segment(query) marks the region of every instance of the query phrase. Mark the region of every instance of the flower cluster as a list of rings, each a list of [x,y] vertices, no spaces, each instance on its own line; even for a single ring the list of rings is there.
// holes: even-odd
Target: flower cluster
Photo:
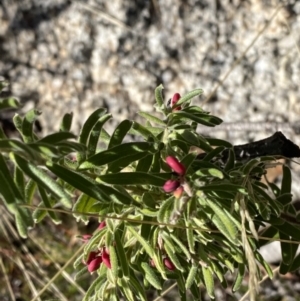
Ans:
[[[83,263],[88,266],[87,267],[89,272],[91,273],[95,271],[99,268],[102,263],[108,268],[111,269],[111,264],[110,260],[109,251],[107,248],[103,247],[104,248],[99,249],[96,251],[91,251],[88,256],[86,261]],[[92,236],[93,235],[86,234],[82,236],[82,237],[84,241],[88,241]],[[98,229],[100,230],[107,226],[106,225],[105,221],[103,221],[99,224]]]
[[[186,172],[186,169],[184,165],[178,161],[178,159],[172,156],[168,156],[166,159],[166,162],[172,170],[176,173],[177,177],[176,179],[171,179],[166,181],[163,187],[164,191],[168,193],[174,192],[173,193],[173,195],[177,198],[181,197],[182,194],[184,189],[182,185],[181,185],[183,181],[183,178]]]

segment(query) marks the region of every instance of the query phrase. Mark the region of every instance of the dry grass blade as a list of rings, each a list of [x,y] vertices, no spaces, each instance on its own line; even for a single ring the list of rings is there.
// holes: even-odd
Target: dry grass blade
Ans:
[[[57,263],[55,259],[53,259],[51,255],[44,249],[42,247],[35,239],[32,235],[29,234],[28,236],[39,249],[49,258],[57,270],[61,270],[61,266]],[[80,292],[82,296],[84,296],[86,292],[85,291],[81,286],[77,284],[74,280],[66,271],[62,271],[62,276],[72,285]]]
[[[38,291],[40,292],[30,301],[34,301],[39,300],[39,298],[49,287],[62,273],[77,257],[82,251],[84,247],[84,245],[83,244],[65,264],[48,282],[47,285],[44,286],[42,290]]]
[[[8,276],[6,272],[5,266],[4,266],[2,258],[0,256],[0,265],[1,269],[3,272],[4,277],[6,286],[7,286],[8,292],[10,297],[12,301],[15,301],[16,300],[11,286],[9,280]]]
[[[116,18],[100,10],[98,7],[88,4],[77,1],[75,1],[77,4],[86,10],[87,10],[98,15],[102,18],[111,23],[121,28],[131,32],[135,34],[137,34],[134,30]]]
[[[222,79],[220,79],[218,83],[213,90],[205,100],[204,99],[203,105],[209,101],[214,95],[218,89],[225,81],[231,73],[233,70],[241,61],[247,53],[252,47],[256,42],[258,39],[268,27],[279,12],[282,7],[284,7],[284,4],[278,4],[274,12],[269,20],[257,34],[253,40],[249,45],[242,53],[240,57],[234,61],[234,62]]]

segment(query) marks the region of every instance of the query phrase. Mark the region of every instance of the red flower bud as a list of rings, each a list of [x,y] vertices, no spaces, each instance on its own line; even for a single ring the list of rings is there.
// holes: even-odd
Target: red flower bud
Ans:
[[[184,165],[178,161],[178,159],[172,156],[168,156],[166,159],[166,163],[178,174],[180,175],[184,175],[186,171],[186,169]]]
[[[176,180],[167,180],[164,185],[163,188],[165,192],[169,193],[174,191],[180,186],[180,182]]]
[[[93,259],[88,265],[88,270],[90,273],[96,271],[100,266],[102,262],[102,258],[101,257],[97,257]]]
[[[175,93],[173,96],[172,100],[171,101],[171,105],[172,107],[178,102],[181,97],[182,96],[178,93]],[[181,106],[177,106],[179,107],[175,107],[173,110],[181,110]]]
[[[169,258],[165,258],[164,257],[163,262],[166,268],[172,271],[176,269],[176,268],[172,262]]]
[[[103,251],[102,255],[102,259],[103,263],[107,266],[107,268],[111,269],[111,266],[110,257],[106,249],[104,250]]]
[[[180,186],[174,191],[173,196],[174,194],[175,198],[179,199],[181,197],[184,190],[185,189],[181,186]]]
[[[87,261],[86,259],[86,264],[88,264],[96,258],[97,258],[97,255],[101,252],[97,251],[98,252],[94,251],[91,251],[88,256]]]
[[[107,222],[103,221],[99,224],[98,229],[102,229],[102,228],[106,227],[106,223]]]

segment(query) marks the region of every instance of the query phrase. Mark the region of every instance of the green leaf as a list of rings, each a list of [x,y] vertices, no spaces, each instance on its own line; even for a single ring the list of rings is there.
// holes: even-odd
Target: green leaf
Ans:
[[[172,233],[170,233],[170,236],[172,239],[178,246],[185,255],[185,256],[187,260],[191,260],[191,255],[189,251],[185,245],[186,244],[183,244],[177,236]]]
[[[69,132],[71,128],[73,118],[73,114],[72,112],[70,113],[66,113],[63,118],[60,126],[60,131],[63,132]]]
[[[210,168],[206,169],[201,169],[196,172],[196,175],[203,177],[215,177],[221,179],[225,178],[224,177],[224,175],[221,170],[214,168]]]
[[[75,139],[76,137],[75,135],[69,132],[65,132],[59,131],[61,132],[54,133],[47,136],[37,141],[36,140],[36,144],[41,143],[52,144],[54,145],[60,142],[70,139]]]
[[[121,240],[122,234],[120,227],[118,227],[114,234],[116,249],[119,261],[121,266],[123,277],[125,277],[127,280],[129,276],[130,275],[129,270],[128,260],[126,256],[124,248],[124,244]]]
[[[119,264],[117,254],[114,246],[109,246],[109,254],[110,258],[111,266],[112,275],[114,279],[114,283],[116,283],[118,278],[118,274]]]
[[[154,175],[149,173],[139,172],[122,172],[124,173],[119,173],[102,175],[97,177],[101,182],[104,182],[109,184],[124,185],[151,185],[155,186],[162,187],[166,181],[170,176],[169,174],[162,174]]]
[[[243,277],[244,279],[245,269],[245,265],[243,264],[238,264],[237,274],[236,277],[232,290],[234,292],[238,291],[242,283]]]
[[[290,265],[289,270],[290,272],[294,272],[300,268],[300,254],[298,254],[294,259],[292,264]]]
[[[105,114],[100,118],[93,128],[90,134],[88,144],[88,157],[96,153],[99,137],[101,138],[101,135],[103,135],[107,132],[103,129],[103,125],[113,116],[110,114]],[[107,133],[107,136],[102,140],[105,140],[105,142],[107,138],[107,144],[110,139],[110,137]]]
[[[130,232],[142,246],[145,250],[151,259],[152,257],[153,259],[155,252],[154,250],[150,245],[141,235],[137,233],[133,227],[129,225],[127,225],[127,228]]]
[[[164,201],[160,208],[158,212],[157,219],[158,222],[162,224],[166,224],[170,223],[170,219],[173,212],[174,202],[174,198],[173,196],[168,199]]]
[[[151,166],[153,158],[153,155],[146,155],[145,157],[139,160],[137,165],[136,170],[138,172],[148,172]]]
[[[204,186],[199,187],[199,189],[205,192],[220,191],[228,192],[232,192],[236,193],[239,192],[245,195],[247,195],[247,192],[244,187],[240,186],[240,185],[228,183],[223,183],[221,182],[217,184],[208,184]]]
[[[179,106],[184,103],[199,95],[200,95],[204,92],[203,91],[202,89],[197,89],[193,90],[185,95],[179,99],[180,100],[176,103],[175,107]]]
[[[146,292],[145,294],[144,288],[143,288],[138,280],[134,274],[135,273],[130,273],[130,277],[129,282],[131,285],[133,289],[139,296],[141,300],[142,301],[147,301]]]
[[[12,159],[13,159],[21,170],[27,175],[41,186],[52,193],[60,198],[60,200],[65,207],[70,208],[71,208],[72,204],[72,201],[69,195],[65,192],[61,186],[43,171],[41,169],[27,161],[21,157],[16,154],[11,154]]]
[[[102,202],[108,202],[112,201],[119,202],[125,202],[128,204],[130,204],[132,200],[131,198],[119,192],[112,187],[106,186],[99,184],[91,178],[85,177],[80,174],[70,170],[57,164],[48,162],[46,165],[50,171],[51,171],[60,178],[68,183],[80,191],[81,191],[93,198]]]
[[[162,286],[159,280],[159,279],[156,274],[153,270],[147,263],[143,262],[142,264],[141,262],[141,267],[142,267],[145,273],[145,276],[146,278],[152,286],[158,290],[162,290]]]
[[[191,121],[195,121],[196,123],[205,125],[206,126],[213,127],[222,123],[222,119],[219,118],[211,115],[205,114],[198,114],[196,115],[185,112],[184,113],[184,110],[180,111],[174,111],[171,113],[174,117],[182,119],[187,119]],[[177,105],[179,102],[176,104]]]
[[[222,146],[218,147],[217,147],[211,151],[207,154],[206,155],[203,159],[203,161],[207,161],[208,162],[210,161],[214,158],[218,156],[223,152],[225,148]]]
[[[12,139],[1,139],[0,142],[0,150],[3,152],[10,152],[12,151],[16,153],[17,152],[21,153],[28,156],[31,160],[36,159],[38,156],[38,154],[31,148],[27,145],[18,140]]]
[[[93,128],[100,118],[105,114],[107,110],[103,108],[98,108],[100,109],[95,110],[88,118],[84,124],[81,130],[79,137],[79,142],[87,146],[87,143],[91,132]]]
[[[195,277],[198,270],[198,266],[194,264],[193,264],[189,271],[185,284],[185,286],[186,290],[190,289],[195,280]]]
[[[164,246],[166,252],[169,257],[169,258],[175,266],[176,268],[182,272],[184,272],[184,269],[180,263],[180,262],[177,256],[176,255],[174,248],[173,248],[168,244],[166,243]]]
[[[81,220],[86,223],[88,222],[89,218],[89,217],[84,214],[85,213],[89,213],[91,208],[97,201],[96,199],[92,198],[86,194],[84,193],[82,193],[78,198],[76,202],[73,207],[73,208],[74,213],[73,214],[76,219],[77,223],[80,219]],[[81,211],[83,214],[80,214]]]
[[[205,287],[210,298],[214,299],[215,298],[214,293],[214,283],[213,274],[208,266],[208,268],[203,267],[202,270],[203,276]]]
[[[224,236],[234,244],[237,245],[238,243],[238,239],[237,241],[238,235],[238,230],[236,225],[229,216],[230,214],[225,208],[221,208],[217,203],[205,197],[205,201],[207,204],[212,210],[211,212],[208,208],[205,211],[205,213],[209,218],[216,226]]]
[[[51,201],[50,200],[45,190],[40,185],[38,188],[40,196],[44,205],[44,207],[51,209],[52,209]],[[61,222],[61,221],[57,216],[55,212],[51,210],[45,210],[51,219],[55,224],[60,224]]]
[[[135,134],[139,134],[147,140],[150,139],[155,140],[155,135],[152,133],[151,128],[152,127],[148,127],[148,128],[142,125],[135,121],[134,120],[132,127],[132,131],[131,129],[130,133]],[[162,130],[164,129],[159,129],[159,134]]]
[[[205,138],[211,146],[223,146],[223,147],[231,149],[233,147],[232,144],[227,141],[220,139],[207,137]]]
[[[155,90],[155,97],[157,105],[157,109],[158,108],[162,110],[164,107],[164,103],[162,91],[164,88],[162,84],[160,84]]]
[[[33,132],[33,127],[34,123],[37,118],[37,117],[42,113],[35,109],[33,109],[26,113],[26,114],[23,120],[22,127],[22,134],[24,141],[24,142],[29,143],[33,142],[35,139]]]
[[[296,255],[297,250],[299,245],[292,242],[288,242],[280,241],[282,258],[283,263],[287,265],[290,265],[293,261]],[[280,240],[291,241],[290,238],[290,236],[281,232],[279,233],[280,237]]]
[[[81,164],[79,168],[83,169],[90,168],[96,166],[101,166],[131,155],[139,153],[156,153],[161,144],[146,142],[130,142],[132,143],[127,143],[119,145],[107,150],[98,153],[90,157],[86,161]]]
[[[162,120],[148,113],[144,112],[138,112],[139,115],[143,117],[150,122],[156,123],[164,127],[166,126],[166,123]]]
[[[18,108],[20,105],[18,101],[15,98],[11,97],[7,97],[9,98],[0,99],[0,110],[8,109],[13,108]]]
[[[186,233],[188,244],[189,249],[190,253],[195,254],[195,242],[194,235],[192,227],[191,221],[187,220],[185,221],[186,227]]]
[[[129,120],[124,120],[116,127],[112,135],[111,136],[110,141],[108,147],[108,149],[112,149],[111,148],[121,144],[124,138],[130,129],[131,129],[133,122]]]

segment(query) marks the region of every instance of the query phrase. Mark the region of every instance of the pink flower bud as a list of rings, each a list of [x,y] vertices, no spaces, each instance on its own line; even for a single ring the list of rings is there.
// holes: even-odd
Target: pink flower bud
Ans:
[[[172,271],[176,269],[176,268],[172,262],[169,258],[165,258],[164,257],[163,262],[166,268]]]
[[[166,159],[166,163],[178,174],[180,175],[184,175],[186,171],[186,169],[184,165],[178,161],[178,159],[172,156],[168,156]]]
[[[152,267],[156,267],[155,264],[154,260],[152,258],[150,261],[150,266]]]
[[[89,234],[85,234],[83,236],[82,234],[82,239],[85,243],[86,242],[93,236]]]
[[[176,180],[167,180],[164,185],[163,188],[165,192],[169,193],[174,191],[180,186],[180,182]]]
[[[97,256],[99,253],[99,251],[95,252],[97,251],[91,251],[88,256],[87,261],[86,259],[86,264],[88,264],[96,258],[97,258]]]
[[[173,96],[172,100],[171,101],[171,105],[172,107],[178,102],[181,97],[182,96],[178,93],[175,93]],[[175,107],[173,110],[181,110],[181,106],[177,106],[179,107]]]
[[[106,227],[106,223],[107,222],[103,221],[99,224],[98,229],[102,229],[102,228]]]
[[[88,271],[91,273],[97,270],[100,266],[102,262],[102,258],[101,257],[97,257],[93,259],[88,265]]]
[[[180,186],[174,191],[173,196],[174,194],[175,198],[179,199],[181,197],[184,190],[185,189],[181,186]]]
[[[107,266],[107,268],[111,269],[111,266],[110,257],[106,249],[104,250],[103,251],[102,255],[102,259],[103,263]]]

